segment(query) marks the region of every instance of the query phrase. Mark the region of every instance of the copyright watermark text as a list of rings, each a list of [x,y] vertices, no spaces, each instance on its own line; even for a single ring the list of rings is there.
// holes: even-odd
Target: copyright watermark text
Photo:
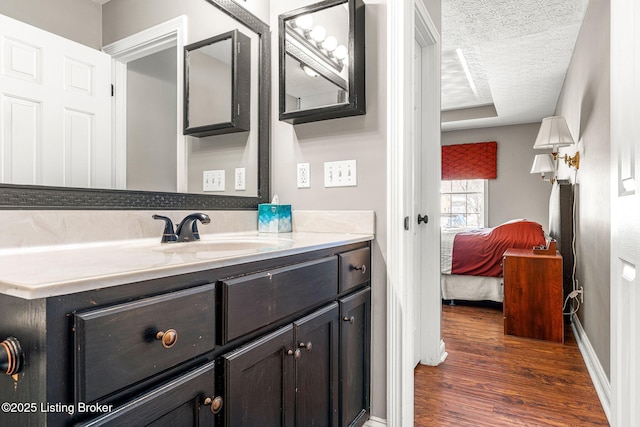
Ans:
[[[113,408],[113,405],[100,404],[88,404],[81,402],[74,404],[53,403],[43,402],[38,403],[34,402],[3,402],[0,406],[1,411],[5,413],[34,413],[38,412],[45,413],[66,413],[70,415],[73,415],[77,413],[104,413],[111,412]]]

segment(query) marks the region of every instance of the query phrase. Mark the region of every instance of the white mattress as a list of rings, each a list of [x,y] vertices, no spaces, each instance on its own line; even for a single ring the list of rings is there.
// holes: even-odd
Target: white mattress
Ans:
[[[474,276],[442,274],[441,279],[442,298],[447,300],[452,299],[472,301],[484,301],[486,300],[498,302],[503,302],[503,277],[497,277]]]
[[[452,268],[452,256],[454,240],[457,233],[464,231],[464,229],[456,228],[451,228],[447,229],[441,229],[441,272],[444,274],[451,274]]]

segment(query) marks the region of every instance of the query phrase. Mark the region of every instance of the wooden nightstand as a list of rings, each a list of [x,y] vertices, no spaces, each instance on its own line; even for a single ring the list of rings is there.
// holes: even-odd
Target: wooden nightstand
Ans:
[[[504,287],[504,301],[503,306],[505,334],[560,342],[564,342],[564,326],[562,310],[563,306],[563,281],[562,258],[557,251],[555,255],[535,254],[533,249],[508,249],[504,254],[503,265]]]

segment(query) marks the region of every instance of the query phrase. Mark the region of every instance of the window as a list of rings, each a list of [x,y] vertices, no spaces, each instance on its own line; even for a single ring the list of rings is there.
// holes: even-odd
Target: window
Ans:
[[[446,228],[460,227],[469,228],[480,228],[485,227],[485,193],[487,181],[483,179],[477,179],[473,180],[443,180],[441,183],[441,227]]]

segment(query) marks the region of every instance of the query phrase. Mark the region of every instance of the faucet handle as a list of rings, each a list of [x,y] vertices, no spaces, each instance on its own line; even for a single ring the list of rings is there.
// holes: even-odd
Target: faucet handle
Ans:
[[[176,230],[177,240],[179,242],[186,242],[191,241],[200,240],[199,233],[197,226],[198,219],[201,223],[206,224],[210,223],[210,218],[208,215],[201,213],[193,213],[188,215],[181,221]]]
[[[165,220],[165,226],[161,240],[161,243],[173,242],[177,241],[177,237],[174,231],[174,227],[173,223],[171,219],[165,216],[154,214],[151,218],[156,219]]]

